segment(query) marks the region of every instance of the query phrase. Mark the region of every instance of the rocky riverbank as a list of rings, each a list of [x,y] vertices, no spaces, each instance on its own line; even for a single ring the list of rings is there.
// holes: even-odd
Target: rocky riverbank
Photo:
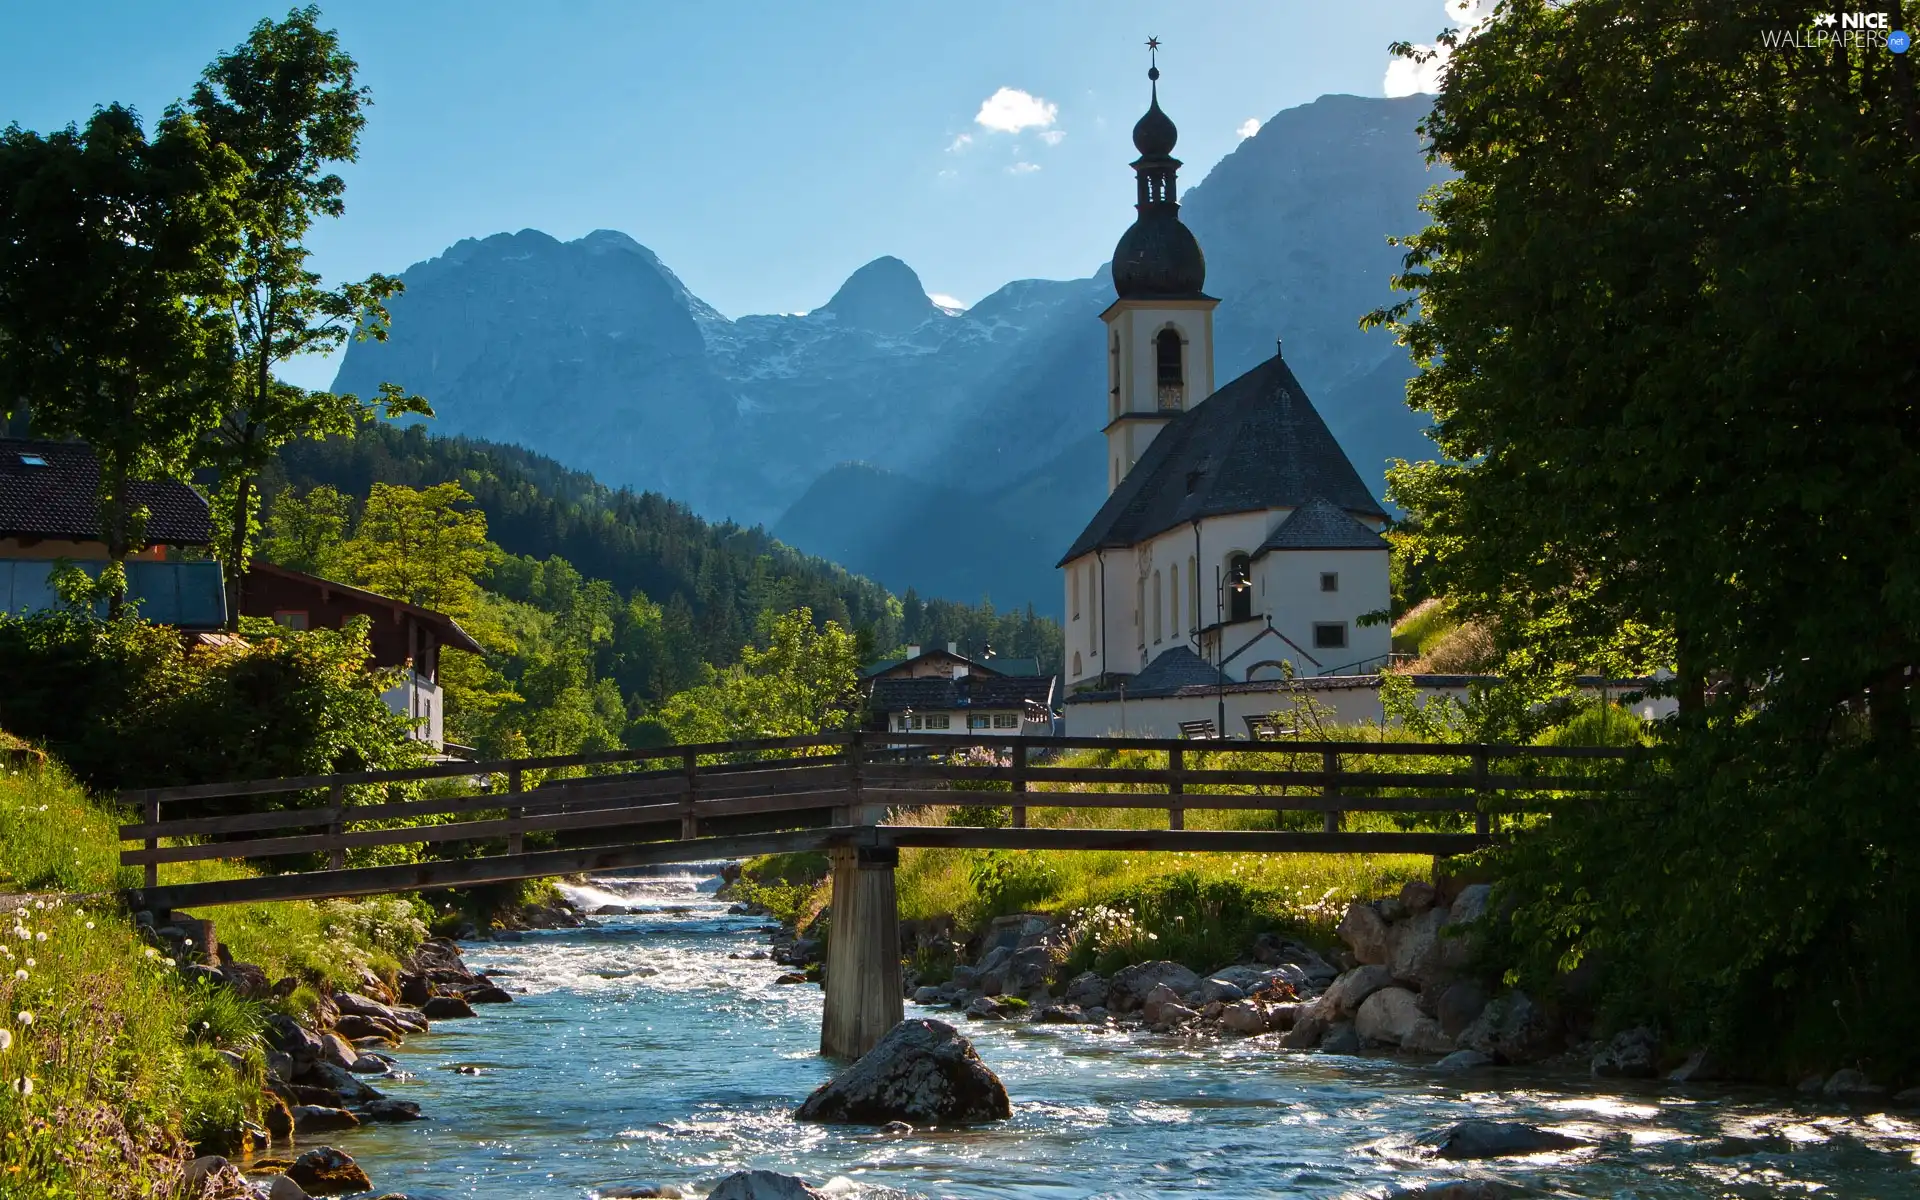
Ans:
[[[425,941],[406,960],[392,982],[367,971],[353,991],[313,985],[289,976],[274,981],[260,966],[236,960],[217,940],[213,923],[180,915],[136,914],[134,920],[161,954],[186,974],[261,1004],[283,1003],[298,995],[307,1016],[299,1020],[283,1011],[269,1012],[263,1031],[262,1124],[248,1123],[240,1132],[241,1150],[235,1157],[205,1156],[188,1167],[186,1195],[215,1200],[300,1200],[304,1197],[365,1193],[375,1186],[365,1169],[346,1153],[325,1143],[326,1135],[373,1122],[406,1122],[425,1118],[418,1104],[384,1095],[377,1085],[381,1079],[401,1077],[392,1052],[408,1035],[429,1031],[433,1022],[474,1017],[476,1005],[510,1003],[514,997],[484,974],[467,968],[457,944],[444,938]],[[222,1051],[234,1071],[250,1070],[242,1055]],[[382,1200],[406,1200],[397,1192]]]

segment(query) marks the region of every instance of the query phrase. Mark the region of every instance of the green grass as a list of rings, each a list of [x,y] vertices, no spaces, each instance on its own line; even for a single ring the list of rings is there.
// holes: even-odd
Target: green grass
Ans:
[[[1444,605],[1438,598],[1423,601],[1407,612],[1394,625],[1391,632],[1394,649],[1425,656],[1443,638],[1457,627],[1458,622],[1448,615]]]

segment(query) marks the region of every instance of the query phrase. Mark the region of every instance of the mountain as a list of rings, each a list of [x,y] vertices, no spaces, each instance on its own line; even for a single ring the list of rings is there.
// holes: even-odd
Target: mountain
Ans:
[[[908,264],[888,256],[859,267],[822,306],[804,314],[725,317],[692,295],[656,256],[624,234],[602,230],[570,243],[530,230],[463,242],[404,273],[389,340],[351,345],[334,387],[366,394],[388,379],[429,397],[441,430],[528,446],[617,485],[664,492],[708,515],[769,526],[780,539],[897,587],[964,601],[1060,608],[1052,564],[1103,498],[1104,337],[1097,317],[1114,296],[1106,267],[1083,280],[1016,280],[962,312],[935,305]],[[1386,238],[1422,228],[1418,197],[1442,176],[1427,166],[1414,128],[1430,101],[1329,96],[1277,115],[1184,194],[1183,216],[1206,250],[1216,313],[1216,379],[1223,383],[1271,355],[1275,338],[1337,437],[1377,492],[1387,458],[1428,454],[1420,419],[1403,407],[1410,362],[1386,332],[1361,333],[1359,317],[1394,298],[1387,284],[1400,258]]]

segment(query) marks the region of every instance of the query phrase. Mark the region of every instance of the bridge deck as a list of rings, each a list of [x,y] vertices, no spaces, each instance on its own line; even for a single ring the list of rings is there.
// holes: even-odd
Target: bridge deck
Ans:
[[[146,882],[127,899],[155,910],[436,889],[646,865],[824,849],[923,847],[1080,850],[1457,854],[1489,844],[1499,813],[1523,810],[1540,797],[1617,791],[1640,754],[1622,750],[1446,744],[1045,739],[905,734],[844,734],[290,779],[249,781],[122,793],[144,819],[122,826],[123,864],[145,867]],[[229,880],[160,885],[159,865],[176,862],[277,859],[304,868]],[[1035,810],[1162,810],[1164,828],[1029,826]],[[347,867],[348,851],[398,845],[445,847],[463,843],[479,853],[389,866]],[[1364,832],[1344,829],[1346,813],[1391,812],[1453,829]],[[912,823],[934,809],[961,807],[1005,809],[1004,826]],[[1191,813],[1275,813],[1274,829],[1185,828]],[[1052,766],[1032,754],[1087,747],[1121,752],[1096,765]],[[394,799],[391,788],[436,779],[466,780],[465,794]],[[625,768],[618,773],[539,781],[541,774],[584,767]],[[1320,830],[1282,828],[1288,812],[1320,814]],[[1252,751],[1264,756],[1253,766],[1220,766]],[[528,833],[557,844],[526,849]],[[1381,762],[1443,769],[1381,769]],[[889,824],[888,813],[913,814]]]

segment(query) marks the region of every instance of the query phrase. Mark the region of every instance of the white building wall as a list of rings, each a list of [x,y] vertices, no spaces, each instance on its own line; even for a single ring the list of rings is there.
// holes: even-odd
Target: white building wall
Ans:
[[[444,747],[444,694],[438,684],[425,681],[408,668],[399,683],[382,694],[382,699],[394,713],[414,719],[413,737],[438,749]]]
[[[1360,615],[1386,609],[1390,606],[1389,553],[1383,550],[1293,550],[1271,552],[1254,563],[1256,586],[1260,592],[1257,606],[1272,615],[1274,628],[1299,646],[1314,662],[1294,662],[1296,674],[1318,674],[1376,658],[1382,666],[1391,648],[1391,630],[1387,624],[1360,626]],[[1315,625],[1321,623],[1344,625],[1347,644],[1344,648],[1322,648],[1315,645]],[[1274,658],[1265,644],[1242,655],[1257,662]],[[1323,572],[1336,575],[1338,591],[1324,592],[1320,586]],[[1236,663],[1243,673],[1253,662]]]

